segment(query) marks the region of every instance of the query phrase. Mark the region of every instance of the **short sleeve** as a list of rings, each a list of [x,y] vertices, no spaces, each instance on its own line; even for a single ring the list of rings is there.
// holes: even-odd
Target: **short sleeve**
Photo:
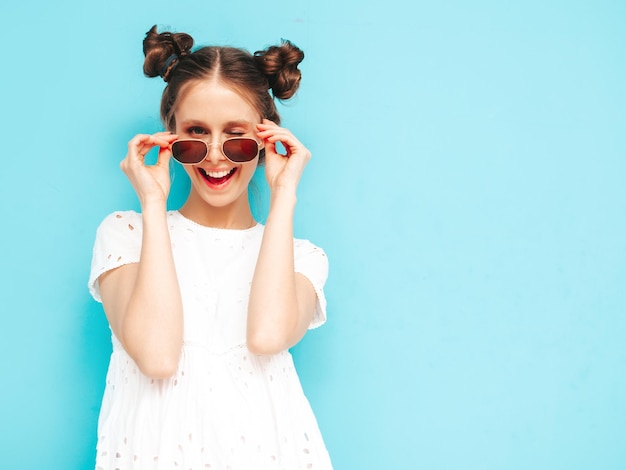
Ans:
[[[104,219],[97,230],[92,259],[91,270],[88,285],[89,291],[96,301],[101,302],[98,280],[103,273],[124,265],[138,262],[140,258],[142,234],[142,222],[141,215],[133,211],[126,211],[112,213]]]
[[[310,281],[314,288],[317,296],[317,304],[313,319],[308,329],[313,329],[323,325],[326,321],[326,301],[323,288],[328,276],[328,260],[324,251],[307,240],[296,239],[294,242],[294,261],[295,271],[303,275]]]

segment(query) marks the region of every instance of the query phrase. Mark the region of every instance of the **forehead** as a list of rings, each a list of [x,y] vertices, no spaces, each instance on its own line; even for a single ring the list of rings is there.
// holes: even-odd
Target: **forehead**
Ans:
[[[245,95],[234,89],[216,80],[204,80],[191,83],[181,91],[174,113],[176,122],[189,120],[200,120],[212,124],[217,124],[243,120],[253,122],[260,122],[261,118],[260,114],[252,105]]]

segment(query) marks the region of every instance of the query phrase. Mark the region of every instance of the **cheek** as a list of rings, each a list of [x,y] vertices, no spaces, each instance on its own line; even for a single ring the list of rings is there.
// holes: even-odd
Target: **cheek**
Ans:
[[[242,176],[244,176],[248,181],[252,179],[258,166],[258,161],[259,163],[258,156],[255,160],[248,163],[243,164],[241,168]]]

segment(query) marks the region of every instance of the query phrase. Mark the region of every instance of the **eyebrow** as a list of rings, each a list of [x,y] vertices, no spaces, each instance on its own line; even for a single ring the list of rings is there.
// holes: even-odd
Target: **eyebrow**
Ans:
[[[233,127],[240,126],[253,128],[255,124],[250,121],[241,119],[243,120],[232,120],[225,123],[223,127]],[[181,125],[188,126],[193,126],[210,127],[206,123],[200,120],[192,119],[186,120],[181,122]]]

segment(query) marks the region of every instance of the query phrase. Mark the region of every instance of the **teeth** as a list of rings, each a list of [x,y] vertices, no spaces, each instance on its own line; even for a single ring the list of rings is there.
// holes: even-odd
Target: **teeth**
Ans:
[[[222,178],[230,174],[231,170],[226,171],[226,170],[222,171],[209,171],[205,172],[207,175],[213,178]]]

